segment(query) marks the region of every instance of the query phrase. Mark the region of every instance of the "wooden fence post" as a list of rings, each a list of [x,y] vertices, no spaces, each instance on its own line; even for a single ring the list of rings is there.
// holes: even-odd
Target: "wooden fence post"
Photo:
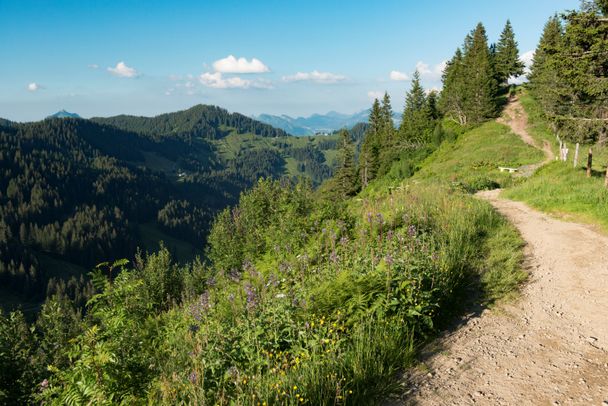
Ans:
[[[592,150],[590,147],[589,151],[587,163],[587,177],[591,177],[592,165]]]
[[[573,167],[576,168],[578,163],[579,151],[579,143],[576,143],[575,154],[574,156]]]
[[[607,166],[605,178],[605,187],[608,188],[608,166]]]

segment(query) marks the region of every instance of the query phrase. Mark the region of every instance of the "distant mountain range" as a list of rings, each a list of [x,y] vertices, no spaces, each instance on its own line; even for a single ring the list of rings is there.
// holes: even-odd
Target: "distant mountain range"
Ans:
[[[60,111],[48,116],[47,118],[81,118],[78,114],[74,113],[68,112],[66,110],[62,110]]]
[[[320,133],[331,133],[342,128],[351,128],[359,123],[368,123],[369,109],[357,113],[351,114],[347,114],[331,111],[325,114],[314,114],[308,117],[300,117],[294,118],[287,115],[279,115],[262,114],[258,116],[254,116],[255,119],[273,126],[284,130],[290,134],[297,136],[303,136],[312,135]],[[400,116],[394,113],[394,119],[397,124],[400,120]]]

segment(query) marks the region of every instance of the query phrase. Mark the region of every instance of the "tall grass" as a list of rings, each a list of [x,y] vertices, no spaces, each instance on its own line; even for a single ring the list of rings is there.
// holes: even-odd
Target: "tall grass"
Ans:
[[[608,190],[604,186],[604,180],[601,172],[595,172],[596,176],[587,179],[584,168],[572,168],[571,163],[553,162],[538,170],[535,175],[526,181],[502,192],[504,196],[513,199],[522,201],[537,209],[572,220],[597,225],[608,233]]]
[[[462,135],[453,143],[446,142],[432,155],[425,161],[422,168],[412,179],[426,183],[445,182],[462,186],[465,190],[473,191],[511,185],[513,177],[506,172],[500,172],[499,167],[516,167],[541,161],[543,154],[536,149],[526,144],[506,126],[493,122],[488,122]]]
[[[530,178],[504,191],[503,196],[513,199],[523,201],[540,210],[572,220],[595,224],[608,233],[608,191],[604,186],[604,177],[608,160],[608,147],[581,144],[577,168],[573,167],[573,160],[575,148],[573,143],[568,143],[569,153],[568,162],[553,162],[540,169]],[[520,97],[522,103],[529,117],[529,133],[540,143],[545,139],[555,146],[557,142],[555,136],[550,129],[539,105],[533,98],[524,92]],[[593,175],[590,179],[586,177],[585,169],[589,147],[593,149]]]

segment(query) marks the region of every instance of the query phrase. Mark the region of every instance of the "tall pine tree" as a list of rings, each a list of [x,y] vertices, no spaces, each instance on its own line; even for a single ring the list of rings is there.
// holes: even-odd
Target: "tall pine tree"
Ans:
[[[445,116],[457,122],[461,125],[467,124],[467,113],[465,109],[464,99],[466,86],[464,73],[463,54],[459,47],[453,57],[448,63],[443,73],[443,89],[440,95],[439,102],[439,109]]]
[[[420,75],[417,70],[413,76],[411,88],[406,95],[405,106],[399,131],[401,140],[410,145],[416,145],[421,143],[428,142],[432,130],[430,113],[426,95],[420,81]]]
[[[354,153],[352,141],[349,133],[346,129],[340,130],[340,165],[336,173],[337,191],[340,196],[344,198],[351,196],[356,192],[356,171],[354,159]]]
[[[381,111],[381,132],[381,136],[383,147],[387,145],[391,145],[394,140],[394,133],[393,114],[390,97],[388,93],[389,92],[385,92],[382,102]]]
[[[521,76],[524,72],[524,65],[519,58],[519,52],[513,29],[510,20],[507,20],[506,24],[495,49],[494,62],[494,67],[497,81],[501,85],[507,84],[508,79],[512,76]]]
[[[556,17],[552,19],[546,25],[534,59],[534,63],[530,77],[530,85],[533,96],[541,103],[547,117],[552,120],[555,130],[560,131],[563,137],[579,141],[597,141],[604,143],[608,141],[608,68],[608,0],[596,0],[583,2],[580,10],[563,15],[564,26],[562,27]]]
[[[369,127],[364,137],[361,147],[361,151],[359,161],[359,173],[362,187],[367,186],[368,182],[375,178],[379,164],[379,154],[381,146],[381,140],[383,128],[383,112],[378,99],[375,99],[372,106],[369,117]]]
[[[494,77],[493,65],[485,28],[480,22],[470,36],[470,44],[466,45],[466,50],[463,60],[463,71],[465,83],[464,90],[464,109],[466,113],[466,121],[473,124],[482,122],[490,118],[495,116],[497,108],[495,99],[497,92],[497,84]]]
[[[540,41],[536,49],[534,56],[530,74],[528,75],[530,92],[540,103],[544,111],[549,114],[555,114],[560,98],[557,89],[563,85],[557,69],[558,61],[558,53],[560,49],[563,35],[563,29],[560,21],[557,16],[552,16],[545,25]]]

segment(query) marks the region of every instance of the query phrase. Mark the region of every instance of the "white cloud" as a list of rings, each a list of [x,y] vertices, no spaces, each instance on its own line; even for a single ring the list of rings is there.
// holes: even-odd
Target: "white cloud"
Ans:
[[[368,91],[367,95],[370,100],[379,99],[380,99],[383,97],[384,93],[380,91]]]
[[[530,50],[521,55],[520,59],[525,65],[525,70],[528,74],[533,63],[533,59],[535,54],[535,50]]]
[[[27,90],[31,92],[35,92],[39,90],[45,88],[39,84],[35,82],[32,82],[27,85]]]
[[[97,64],[91,64],[87,65],[88,68],[93,69],[98,69],[99,67],[99,65]]]
[[[331,84],[346,80],[345,76],[328,72],[320,72],[315,70],[311,72],[297,72],[296,74],[288,76],[283,76],[283,81],[288,82],[311,81],[316,83],[327,84]]]
[[[245,58],[242,57],[238,59],[232,55],[230,55],[225,58],[217,60],[213,63],[213,67],[216,72],[225,73],[263,73],[271,71],[260,59],[253,58],[249,61]]]
[[[390,72],[389,76],[391,80],[396,81],[405,81],[409,80],[409,78],[407,74],[399,71],[394,70]]]
[[[238,77],[224,77],[221,72],[209,73],[211,72],[205,72],[199,76],[199,82],[205,86],[218,89],[241,88],[241,89],[254,88],[272,88],[272,82],[265,80],[251,80]]]
[[[508,83],[511,84],[520,85],[527,82],[527,76],[530,72],[531,67],[533,63],[533,60],[535,53],[534,49],[526,52],[520,56],[520,60],[524,63],[525,66],[523,75],[517,77],[513,77],[509,78]]]
[[[442,92],[441,91],[441,88],[436,86],[434,86],[428,89],[425,89],[426,96],[433,92],[438,93]]]
[[[133,68],[128,66],[122,61],[117,63],[117,64],[114,68],[110,67],[106,69],[113,75],[119,77],[133,78],[138,76],[138,72]]]
[[[421,78],[431,81],[440,81],[442,77],[444,69],[447,65],[447,61],[443,61],[437,65],[431,66],[424,62],[420,61],[416,63],[416,68],[420,74]]]

